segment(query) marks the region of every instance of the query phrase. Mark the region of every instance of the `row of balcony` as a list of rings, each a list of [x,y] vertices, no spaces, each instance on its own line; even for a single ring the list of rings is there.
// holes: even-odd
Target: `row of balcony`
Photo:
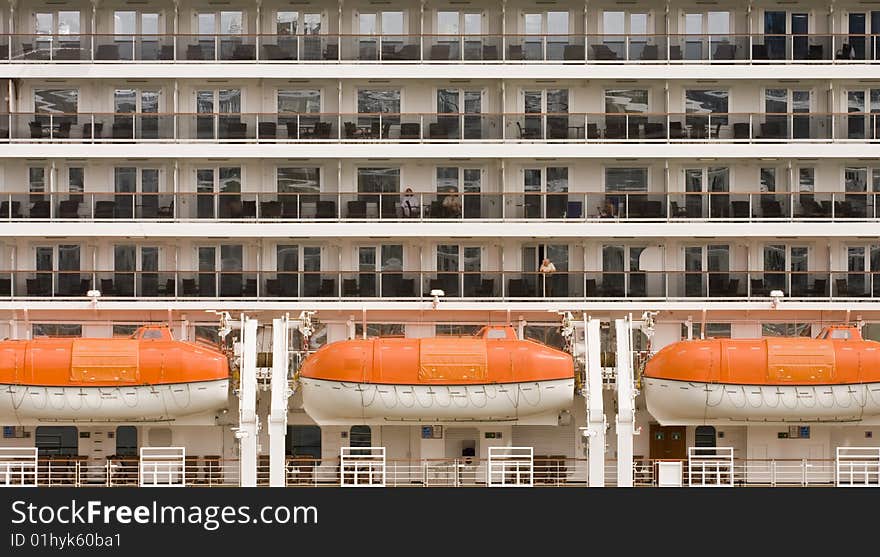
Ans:
[[[660,143],[696,141],[701,142],[862,142],[880,139],[880,112],[851,112],[841,113],[794,112],[790,113],[745,112],[729,113],[644,112],[640,113],[366,113],[50,113],[38,112],[0,113],[0,141],[23,142],[118,142],[144,141],[177,142],[332,142],[347,141],[424,142],[550,141],[582,143],[601,142],[641,142]]]
[[[220,193],[90,193],[55,192],[51,193],[0,193],[0,221],[74,221],[141,220],[181,221],[206,220],[268,222],[317,221],[384,221],[407,222],[483,220],[502,221],[540,220],[593,221],[621,220],[638,221],[680,220],[763,221],[815,220],[819,221],[876,220],[880,215],[880,192],[678,192],[634,193],[630,192],[484,193],[451,191],[435,193],[286,193],[264,192]]]
[[[184,271],[162,272],[76,271],[0,271],[0,298],[85,298],[91,290],[99,290],[102,298],[157,298],[180,299],[218,298],[281,299],[369,299],[432,300],[432,291],[443,290],[445,298],[480,299],[621,299],[644,298],[659,299],[702,298],[740,300],[765,299],[778,290],[791,299],[880,299],[880,272],[705,271],[561,271],[548,274],[518,271],[384,271],[289,272],[285,271]]]
[[[766,34],[407,34],[399,35],[317,34],[295,35],[265,34],[45,34],[0,34],[0,61],[15,62],[228,62],[432,62],[519,63],[528,62],[603,63],[770,63],[778,62],[819,63],[872,63],[880,59],[880,34]]]

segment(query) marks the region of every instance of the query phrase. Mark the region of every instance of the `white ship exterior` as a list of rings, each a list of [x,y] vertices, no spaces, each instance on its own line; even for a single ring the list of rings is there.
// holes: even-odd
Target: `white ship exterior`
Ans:
[[[40,412],[31,398],[23,414],[7,413],[0,445],[0,484],[111,485],[178,483],[189,485],[463,485],[530,482],[535,485],[812,484],[880,483],[880,428],[858,421],[763,423],[745,418],[704,424],[692,407],[686,425],[661,425],[648,411],[638,371],[652,352],[681,339],[814,335],[826,324],[857,323],[866,339],[880,339],[880,7],[864,2],[699,2],[358,0],[279,2],[4,0],[0,3],[0,338],[33,339],[42,336],[110,337],[130,334],[142,323],[169,323],[177,340],[218,339],[218,314],[230,312],[239,365],[230,380],[227,409],[177,416],[164,405],[175,393],[139,393],[161,407],[143,413]],[[312,311],[308,350],[334,341],[381,335],[416,337],[472,334],[485,325],[512,325],[520,336],[564,349],[561,325],[575,323],[578,379],[572,406],[535,426],[491,421],[424,423],[410,409],[390,424],[371,414],[367,424],[317,425],[305,410],[291,364],[289,400],[272,380],[273,320]],[[496,471],[492,459],[525,459],[526,476]],[[259,323],[250,338],[241,315]],[[303,337],[291,324],[289,350]],[[172,472],[154,463],[179,462]],[[854,474],[851,459],[867,466]],[[546,258],[556,271],[540,271]]]

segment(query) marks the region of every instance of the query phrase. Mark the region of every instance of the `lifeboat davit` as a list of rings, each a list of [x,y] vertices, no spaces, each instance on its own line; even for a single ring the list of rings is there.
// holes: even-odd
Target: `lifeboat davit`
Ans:
[[[826,328],[815,338],[708,339],[677,342],[663,348],[649,360],[643,374],[643,386],[649,413],[663,425],[687,425],[722,424],[855,422],[880,423],[880,343],[863,339],[858,328],[836,326]]]
[[[226,407],[228,399],[229,366],[227,357],[220,351],[206,344],[175,341],[166,325],[140,327],[130,338],[40,338],[33,340],[0,340],[0,422],[7,424],[23,424],[46,422],[122,422],[167,421]]]
[[[476,422],[504,422],[557,425],[559,411],[570,408],[574,394],[574,369],[572,357],[568,354],[531,340],[518,340],[512,327],[485,327],[472,337],[396,338],[376,338],[341,341],[328,344],[309,356],[302,364],[299,374],[304,410],[320,425],[379,424],[416,422],[437,423]]]

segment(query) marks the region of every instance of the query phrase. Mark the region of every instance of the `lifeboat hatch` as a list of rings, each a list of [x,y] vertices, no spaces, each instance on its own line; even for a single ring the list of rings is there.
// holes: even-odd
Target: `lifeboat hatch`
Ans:
[[[768,342],[767,359],[767,366],[768,380],[783,383],[829,383],[833,381],[835,362],[834,346],[829,343],[823,343],[796,341],[790,341],[780,342]]]
[[[421,339],[421,346],[419,368],[419,381],[424,382],[441,382],[448,383],[482,381],[487,381],[487,357],[485,343],[480,340],[436,337]]]
[[[117,340],[108,343],[105,339],[77,339],[73,341],[70,372],[70,378],[72,382],[95,383],[111,382],[116,383],[134,383],[139,381],[139,345],[137,340]]]

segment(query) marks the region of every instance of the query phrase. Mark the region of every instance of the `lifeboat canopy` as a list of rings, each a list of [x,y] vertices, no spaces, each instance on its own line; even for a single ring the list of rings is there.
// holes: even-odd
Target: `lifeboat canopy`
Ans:
[[[574,368],[572,355],[532,340],[519,340],[514,328],[507,326],[485,326],[474,336],[442,336],[427,338],[384,337],[341,341],[328,344],[306,358],[299,371],[305,411],[320,425],[334,425],[407,422],[482,422],[556,423],[559,410],[570,408],[574,391]]]
[[[771,337],[744,339],[705,339],[676,342],[661,349],[647,363],[642,378],[649,412],[664,425],[779,423],[854,422],[880,423],[880,343],[864,339],[859,328],[851,325],[826,326],[816,337]]]

